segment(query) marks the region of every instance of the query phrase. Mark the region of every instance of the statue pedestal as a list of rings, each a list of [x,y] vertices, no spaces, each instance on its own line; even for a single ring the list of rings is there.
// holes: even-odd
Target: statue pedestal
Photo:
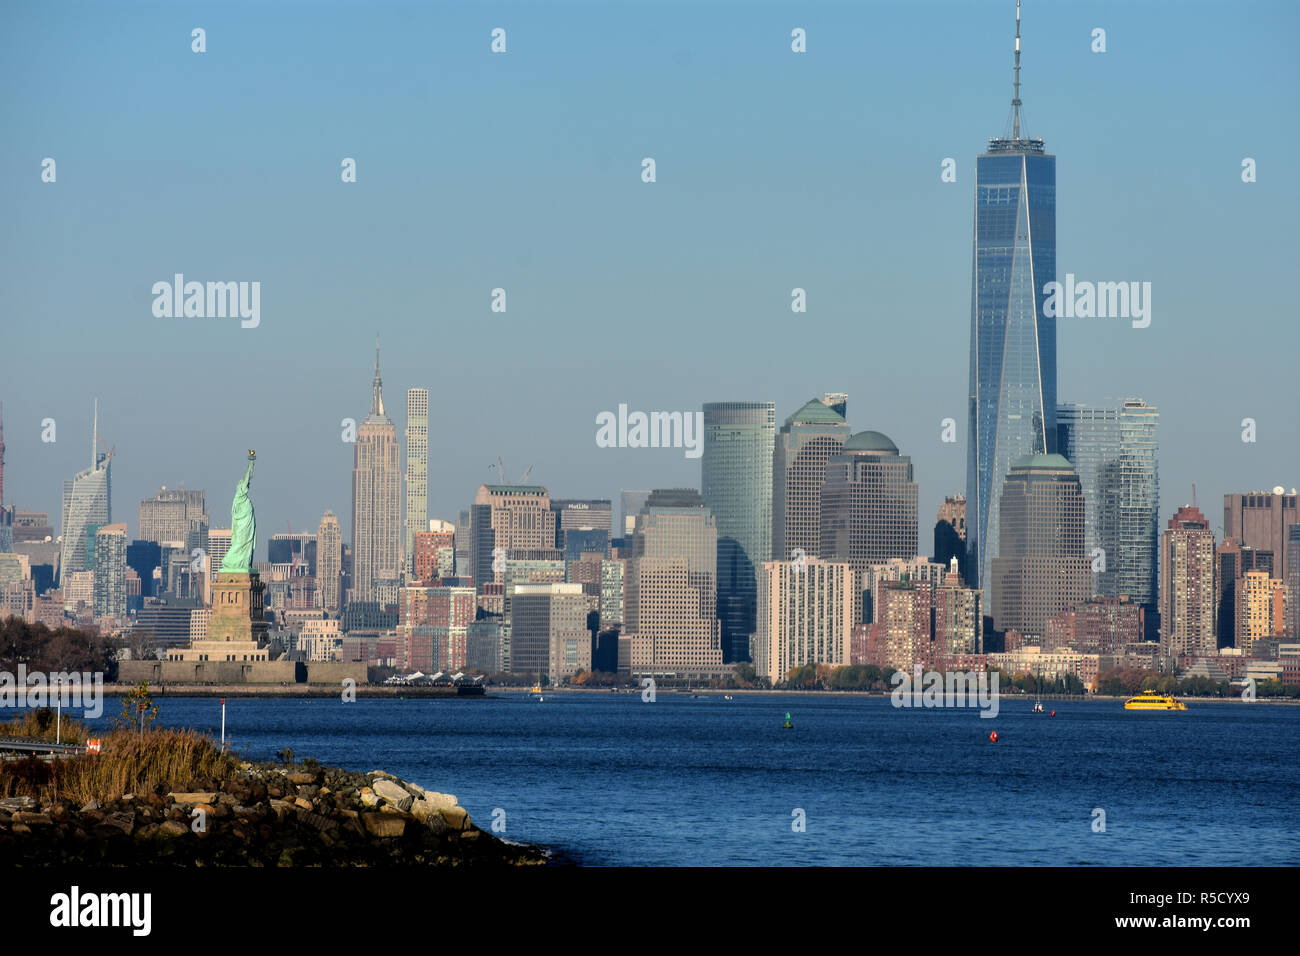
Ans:
[[[173,650],[168,656],[169,660],[194,661],[267,661],[269,657],[266,647],[268,626],[264,619],[264,584],[255,570],[247,573],[219,572],[213,587],[213,606],[206,640],[191,642],[190,648]]]

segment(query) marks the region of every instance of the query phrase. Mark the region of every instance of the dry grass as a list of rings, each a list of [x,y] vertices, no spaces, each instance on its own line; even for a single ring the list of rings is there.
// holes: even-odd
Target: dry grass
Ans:
[[[118,730],[102,736],[102,752],[97,755],[83,755],[66,759],[9,761],[0,763],[0,796],[25,794],[46,802],[57,799],[69,799],[79,804],[95,799],[101,803],[119,799],[126,794],[142,795],[155,792],[186,791],[216,780],[219,784],[230,779],[237,770],[238,761],[227,754],[222,754],[209,738],[191,730],[158,729],[141,734],[130,730]]]
[[[0,738],[22,738],[55,742],[56,736],[64,743],[84,743],[88,735],[86,727],[78,721],[65,717],[61,720],[61,733],[59,727],[56,712],[48,707],[26,711],[20,716],[0,724]]]

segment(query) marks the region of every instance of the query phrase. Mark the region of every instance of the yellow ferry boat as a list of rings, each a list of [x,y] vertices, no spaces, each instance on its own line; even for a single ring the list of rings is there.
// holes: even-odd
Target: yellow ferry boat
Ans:
[[[1126,700],[1124,706],[1126,710],[1144,710],[1183,711],[1187,710],[1186,705],[1171,696],[1152,693],[1144,693]]]

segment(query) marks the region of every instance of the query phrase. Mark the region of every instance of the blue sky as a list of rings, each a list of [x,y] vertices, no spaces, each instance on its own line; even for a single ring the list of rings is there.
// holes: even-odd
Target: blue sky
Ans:
[[[0,16],[0,196],[5,214],[0,263],[0,400],[5,405],[5,502],[58,514],[62,480],[87,465],[92,398],[114,458],[114,517],[135,528],[137,503],[162,485],[206,488],[215,526],[222,526],[247,447],[259,449],[253,497],[264,531],[315,526],[326,507],[350,524],[351,446],[340,441],[340,419],[367,414],[375,334],[383,336],[386,403],[401,430],[406,387],[431,389],[430,516],[455,518],[501,454],[511,481],[527,469],[557,497],[617,497],[618,489],[698,485],[700,465],[677,450],[597,448],[595,416],[604,409],[697,410],[704,401],[775,400],[778,421],[822,391],[847,391],[852,427],[886,432],[916,464],[924,548],[941,497],[964,489],[974,157],[1009,127],[1014,2],[943,3],[7,4]],[[1026,3],[1023,9],[1025,128],[1057,156],[1058,271],[1084,279],[1151,281],[1153,317],[1145,330],[1121,320],[1063,320],[1058,333],[1060,399],[1089,402],[1137,394],[1161,408],[1161,523],[1197,489],[1202,509],[1218,524],[1223,492],[1300,484],[1295,281],[1300,80],[1294,44],[1300,13],[1293,3]],[[261,281],[261,326],[242,330],[237,319],[155,319],[150,287],[179,271],[189,279]],[[791,288],[807,289],[808,313],[790,312]],[[507,29],[507,54],[489,52],[492,28]],[[790,52],[791,28],[806,29],[808,53]],[[357,159],[357,183],[340,182],[342,158]],[[939,441],[945,417],[959,422],[957,444]],[[191,53],[191,28],[206,29],[207,53]],[[940,182],[943,158],[957,159],[957,183]],[[41,183],[42,158],[57,160],[57,183]],[[507,313],[489,310],[494,287],[507,289]],[[1258,182],[1241,182],[1242,158],[1256,159]],[[57,442],[40,442],[43,418],[57,420]],[[640,181],[645,156],[657,160],[657,183]],[[1257,420],[1258,441],[1240,441],[1244,417]],[[1106,29],[1107,52],[1090,51],[1094,27]]]

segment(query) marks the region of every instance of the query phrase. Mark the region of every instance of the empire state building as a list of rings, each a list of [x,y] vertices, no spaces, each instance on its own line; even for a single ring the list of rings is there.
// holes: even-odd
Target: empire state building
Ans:
[[[376,584],[380,582],[396,582],[400,577],[402,544],[400,452],[394,422],[385,415],[377,343],[370,413],[358,428],[354,454],[352,531],[353,579],[352,600],[369,602],[376,600]]]

